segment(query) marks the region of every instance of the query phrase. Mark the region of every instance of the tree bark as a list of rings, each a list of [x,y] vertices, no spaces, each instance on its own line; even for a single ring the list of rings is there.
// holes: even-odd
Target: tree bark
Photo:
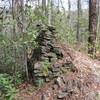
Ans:
[[[43,15],[46,16],[46,0],[42,0],[42,7]]]
[[[51,11],[52,7],[52,0],[48,0],[48,24],[51,25],[52,15],[52,9]]]
[[[97,27],[97,33],[99,33],[99,28],[100,24],[99,26],[100,22],[99,23],[100,19],[100,1],[98,0],[97,4],[97,8],[98,12],[97,10],[98,14],[98,18]]]
[[[69,25],[70,31],[71,29],[71,2],[72,1],[68,0],[68,15]]]
[[[97,31],[97,9],[96,8],[97,0],[89,0],[89,31],[88,44],[88,53],[92,55],[95,55],[96,51],[96,45]]]
[[[76,37],[78,42],[80,42],[80,19],[82,14],[81,5],[81,0],[77,0],[77,10],[78,8],[77,17],[77,33]]]
[[[71,12],[71,4],[70,0],[68,0],[68,17],[70,20],[71,14],[70,15]]]

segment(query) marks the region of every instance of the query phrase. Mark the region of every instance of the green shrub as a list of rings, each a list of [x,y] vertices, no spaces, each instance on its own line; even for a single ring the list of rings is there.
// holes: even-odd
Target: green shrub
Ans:
[[[0,90],[2,94],[3,96],[4,94],[4,97],[8,100],[14,100],[14,98],[16,95],[18,90],[14,87],[13,81],[13,77],[7,74],[0,74]]]

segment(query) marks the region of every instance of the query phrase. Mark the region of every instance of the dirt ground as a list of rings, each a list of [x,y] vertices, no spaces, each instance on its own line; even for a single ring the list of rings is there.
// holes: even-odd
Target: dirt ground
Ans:
[[[100,88],[100,61],[98,60],[94,60],[90,58],[84,54],[66,47],[64,43],[62,46],[61,44],[62,51],[65,55],[65,57],[68,57],[68,54],[71,58],[72,56],[72,61],[75,66],[77,70],[75,72],[71,72],[64,74],[60,76],[55,79],[51,80],[51,82],[45,84],[40,88],[37,89],[31,85],[27,83],[22,84],[22,86],[20,86],[20,91],[16,98],[16,100],[99,100]]]

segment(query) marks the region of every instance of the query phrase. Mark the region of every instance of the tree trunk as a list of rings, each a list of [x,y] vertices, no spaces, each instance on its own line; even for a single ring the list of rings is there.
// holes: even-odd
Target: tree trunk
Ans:
[[[97,33],[99,33],[99,28],[100,24],[99,26],[100,22],[99,23],[100,19],[100,1],[98,0],[97,4],[97,8],[98,12],[97,10],[98,14],[98,18],[97,27]]]
[[[51,25],[52,15],[52,9],[51,11],[52,7],[52,0],[48,0],[48,24]]]
[[[70,20],[71,14],[70,15],[71,12],[71,4],[70,0],[68,0],[68,17]]]
[[[89,0],[89,32],[88,45],[88,53],[92,55],[95,55],[96,51],[96,44],[97,30],[97,9],[96,8],[97,0]]]
[[[72,1],[68,0],[68,13],[69,25],[70,31],[71,29],[71,2]]]
[[[16,18],[15,13],[16,5],[15,0],[12,0],[12,17],[13,21],[15,21],[15,16]],[[13,26],[12,39],[15,39],[16,35],[15,22],[13,25]]]
[[[77,0],[77,7],[78,11],[77,16],[77,33],[76,37],[78,42],[80,42],[80,19],[82,14],[81,5],[81,0]]]
[[[42,6],[43,16],[46,16],[46,0],[42,0]]]

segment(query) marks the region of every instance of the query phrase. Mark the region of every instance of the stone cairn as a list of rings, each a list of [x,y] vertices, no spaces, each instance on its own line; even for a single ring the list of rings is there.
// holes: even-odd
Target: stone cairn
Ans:
[[[57,43],[56,34],[57,33],[54,27],[50,26],[46,26],[48,27],[43,28],[40,30],[38,35],[36,39],[37,44],[38,42],[38,47],[34,49],[33,54],[31,60],[32,64],[31,68],[32,66],[32,71],[31,71],[34,78],[34,82],[37,84],[41,84],[43,82],[48,82],[52,79],[58,77],[63,73],[66,71],[68,71],[68,69],[73,69],[73,65],[72,62],[68,61],[60,63],[57,63],[57,61],[63,59],[64,57],[64,55],[59,47],[58,45],[57,47]]]

